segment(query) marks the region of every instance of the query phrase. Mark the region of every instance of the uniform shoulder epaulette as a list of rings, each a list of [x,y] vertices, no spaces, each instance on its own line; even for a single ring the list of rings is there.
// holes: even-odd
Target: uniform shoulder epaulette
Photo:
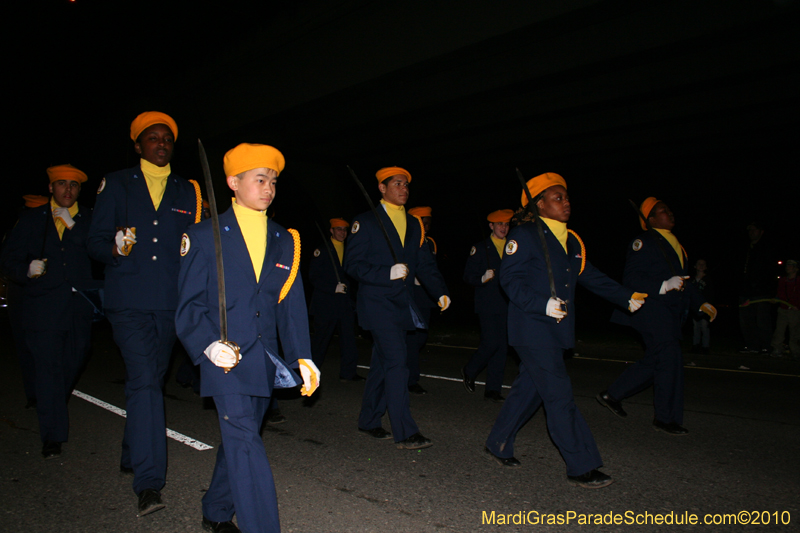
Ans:
[[[297,230],[289,228],[287,231],[290,233],[293,239],[294,249],[294,253],[292,265],[289,276],[280,291],[278,302],[279,304],[284,299],[289,292],[296,278],[299,267],[300,259],[301,244],[299,232]]]
[[[584,271],[586,262],[586,253],[585,246],[582,240],[574,230],[568,229],[568,232],[574,236],[578,241],[580,245],[581,249],[581,267],[579,272],[579,276]]]
[[[202,199],[201,192],[199,184],[196,180],[191,179],[187,181],[193,185],[195,191],[196,199],[196,204],[195,223],[199,223],[202,219]]]

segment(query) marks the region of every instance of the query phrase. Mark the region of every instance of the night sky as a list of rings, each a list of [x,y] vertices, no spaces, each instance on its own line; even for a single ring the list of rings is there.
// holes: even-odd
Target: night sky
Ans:
[[[222,154],[242,141],[276,145],[288,159],[273,209],[280,224],[300,229],[306,254],[318,243],[314,219],[324,225],[333,216],[353,217],[368,208],[345,169],[350,164],[377,201],[376,169],[397,164],[413,175],[410,206],[431,205],[441,267],[454,294],[471,244],[489,234],[485,216],[495,209],[519,207],[518,166],[527,178],[550,170],[565,176],[574,208],[570,226],[585,239],[589,261],[620,280],[625,251],[639,227],[627,199],[639,202],[651,194],[666,201],[676,214],[676,233],[692,258],[707,257],[712,274],[734,287],[747,222],[761,219],[784,254],[798,256],[798,167],[794,153],[800,109],[800,13],[797,0],[640,1],[484,1],[384,3],[352,0],[295,2],[179,2],[50,0],[6,8],[6,129],[12,131],[6,171],[10,179],[0,227],[4,233],[13,224],[23,193],[47,194],[46,167],[68,162],[89,174],[80,202],[91,206],[102,175],[137,163],[128,134],[130,121],[143,110],[159,110],[174,116],[180,131],[171,168],[182,177],[202,180],[195,139],[202,138],[210,160],[222,209],[230,202],[222,177]]]

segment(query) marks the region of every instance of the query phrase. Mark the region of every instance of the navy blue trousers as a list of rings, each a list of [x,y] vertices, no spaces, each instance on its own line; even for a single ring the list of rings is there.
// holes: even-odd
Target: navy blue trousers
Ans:
[[[412,386],[418,383],[420,376],[420,354],[426,343],[428,338],[428,329],[422,329],[418,328],[407,333],[406,345],[407,349],[407,364],[409,372],[408,382],[408,386]],[[430,327],[431,313],[431,307],[417,304],[420,310],[420,319]]]
[[[473,379],[486,367],[487,373],[485,392],[492,391],[501,392],[507,355],[508,342],[507,329],[507,313],[495,314],[479,313],[480,325],[480,345],[464,369],[467,376]]]
[[[137,494],[146,489],[161,490],[166,483],[167,455],[166,428],[163,395],[164,382],[176,336],[174,311],[106,310],[106,316],[112,325],[114,339],[121,352],[126,368],[125,390],[127,415],[122,447],[121,466],[133,468],[134,473],[133,490]]]
[[[312,358],[317,366],[321,368],[333,334],[338,330],[341,356],[340,367],[340,378],[351,379],[356,375],[358,356],[355,339],[355,319],[352,309],[343,311],[339,308],[337,313],[325,314],[317,313],[314,317],[314,336],[312,340]]]
[[[218,449],[217,458],[210,486],[202,501],[203,514],[208,519],[217,522],[230,521],[236,513],[238,527],[245,533],[280,533],[280,526],[276,492],[273,477],[260,431],[261,425],[270,401],[270,397],[255,397],[240,395],[213,396],[218,412],[222,442]]]
[[[408,376],[406,338],[407,334],[405,330],[394,328],[392,329],[371,330],[374,342],[369,374],[366,380],[358,426],[362,429],[372,429],[381,426],[381,418],[388,411],[395,443],[401,441],[420,431],[411,415],[408,387]]]
[[[24,337],[31,352],[35,367],[35,394],[37,401],[37,413],[39,421],[40,435],[42,441],[64,442],[68,441],[69,421],[67,403],[89,353],[91,333],[91,311],[85,313],[73,307],[71,330],[26,330]],[[72,298],[83,298],[75,293]]]
[[[683,359],[679,341],[671,335],[659,334],[647,331],[641,331],[645,344],[644,357],[639,361],[627,367],[608,389],[608,394],[618,401],[634,395],[651,386],[654,386],[654,398],[655,418],[664,423],[683,424],[684,394],[684,382]]]
[[[520,372],[512,386],[486,442],[487,448],[498,457],[507,458],[514,456],[514,444],[517,433],[542,404],[545,410],[548,429],[552,439],[558,448],[567,466],[567,475],[579,476],[603,465],[595,440],[585,420],[575,404],[570,380],[564,364],[562,349],[549,347],[514,346],[521,360]]]

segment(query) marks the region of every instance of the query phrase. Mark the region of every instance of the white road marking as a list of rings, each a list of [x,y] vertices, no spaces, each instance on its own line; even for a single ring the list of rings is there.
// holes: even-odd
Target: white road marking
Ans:
[[[88,402],[96,405],[126,419],[127,416],[126,410],[122,409],[77,390],[74,390],[72,394]],[[166,436],[200,451],[213,449],[213,447],[170,429],[166,428]]]

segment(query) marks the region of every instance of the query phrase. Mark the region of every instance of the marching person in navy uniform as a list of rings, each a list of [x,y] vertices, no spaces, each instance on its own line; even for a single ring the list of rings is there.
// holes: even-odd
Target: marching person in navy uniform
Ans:
[[[439,294],[438,305],[444,311],[450,306],[450,298],[445,283],[435,264],[432,254],[425,248],[424,233],[420,220],[407,214],[404,207],[408,199],[411,174],[401,167],[386,167],[376,173],[382,200],[375,213],[367,211],[354,219],[344,264],[346,272],[359,283],[357,307],[359,325],[372,333],[374,343],[370,369],[365,387],[358,423],[359,430],[377,439],[387,439],[393,436],[381,426],[381,418],[388,411],[396,445],[401,449],[418,449],[432,446],[432,441],[421,434],[410,413],[406,339],[408,331],[427,328],[413,297],[413,281],[416,276],[429,293]],[[377,220],[375,216],[379,217],[391,243],[391,249]]]
[[[345,249],[345,242],[350,224],[345,219],[333,218],[330,222],[330,244],[323,243],[314,252],[309,268],[309,280],[314,287],[309,310],[314,322],[314,338],[312,342],[313,359],[317,367],[322,367],[330,341],[334,333],[338,330],[341,356],[339,378],[344,381],[361,381],[365,379],[357,373],[358,356],[355,339],[355,317],[351,283],[342,266]],[[329,254],[333,254],[334,264]]]
[[[503,466],[519,466],[520,462],[514,457],[514,444],[517,433],[541,405],[545,408],[548,431],[567,465],[568,481],[584,488],[600,488],[612,483],[611,477],[597,470],[603,463],[590,430],[574,401],[571,383],[564,364],[563,351],[574,346],[575,308],[575,288],[578,283],[614,303],[637,309],[643,304],[645,296],[621,286],[593,267],[586,259],[585,247],[579,237],[565,226],[572,212],[564,180],[559,174],[547,173],[528,180],[527,186],[534,201],[531,207],[538,210],[551,263],[556,297],[551,296],[548,267],[542,241],[535,223],[522,224],[510,230],[499,272],[500,285],[510,299],[508,321],[509,341],[520,357],[520,371],[485,444],[485,453]],[[527,195],[522,195],[523,208],[528,204]]]
[[[163,389],[165,377],[176,336],[174,322],[176,305],[181,236],[189,226],[199,220],[198,208],[201,200],[198,187],[171,172],[170,161],[179,129],[172,118],[161,112],[144,112],[131,123],[130,136],[141,159],[136,167],[108,174],[100,184],[88,241],[89,254],[95,259],[105,264],[105,314],[112,326],[114,339],[121,352],[126,368],[125,390],[127,411],[120,466],[121,472],[134,473],[133,490],[137,494],[139,517],[163,508],[160,491],[166,483],[167,451]]]
[[[2,270],[15,282],[21,285],[23,290],[21,316],[22,336],[34,363],[33,375],[43,457],[49,458],[61,455],[61,443],[68,441],[69,423],[67,403],[89,352],[93,306],[79,291],[96,288],[100,283],[92,281],[91,262],[86,249],[87,236],[91,222],[91,210],[77,203],[82,184],[88,180],[85,173],[68,164],[47,168],[52,196],[46,204],[24,212],[9,236],[2,253]]]
[[[35,362],[27,346],[24,336],[22,313],[24,293],[24,285],[6,278],[6,295],[7,311],[23,381],[24,392],[26,397],[25,409],[36,408],[35,386]],[[42,206],[50,202],[49,197],[38,195],[29,194],[23,196],[25,210]],[[5,244],[8,235],[4,235]]]
[[[500,286],[498,275],[511,219],[514,213],[510,208],[489,213],[488,218],[491,235],[471,248],[463,276],[464,281],[475,288],[475,311],[478,315],[480,323],[480,345],[469,361],[461,370],[463,382],[468,392],[475,392],[475,377],[486,368],[487,374],[484,399],[500,403],[505,400],[501,393],[508,346],[508,299]]]
[[[640,312],[629,317],[617,310],[612,317],[612,321],[630,325],[642,335],[645,345],[645,354],[641,360],[627,368],[608,389],[596,395],[598,402],[620,417],[627,417],[620,401],[650,387],[654,387],[654,429],[674,435],[685,435],[689,431],[683,427],[683,358],[680,345],[682,321],[685,312],[689,309],[707,314],[712,322],[716,316],[716,309],[704,299],[693,283],[684,283],[689,277],[688,256],[671,230],[675,223],[673,214],[665,203],[649,196],[640,206],[640,213],[649,220],[650,231],[641,219],[640,224],[645,231],[632,242],[627,254],[623,283],[639,291],[649,293],[648,305]]]
[[[219,216],[221,251],[215,249],[212,221],[208,220],[190,228],[183,237],[176,323],[179,338],[201,372],[201,396],[213,396],[217,408],[222,440],[210,486],[203,498],[203,529],[215,532],[240,531],[231,521],[235,512],[240,529],[249,533],[280,532],[276,491],[260,429],[275,386],[288,388],[299,384],[299,379],[289,368],[299,368],[303,379],[302,394],[311,395],[319,384],[319,372],[311,359],[307,312],[302,282],[298,274],[301,240],[296,230],[287,230],[267,218],[266,211],[275,198],[277,177],[286,164],[282,153],[269,145],[241,144],[226,153],[224,163],[227,184],[236,194],[231,208]],[[227,317],[227,336],[220,328],[219,303],[216,263],[217,252],[223,255]],[[279,356],[278,337],[279,333],[285,362]],[[237,350],[223,340],[239,345]]]
[[[428,335],[428,329],[421,329],[417,328],[408,332],[407,339],[407,357],[409,372],[408,388],[410,393],[419,395],[426,394],[427,390],[418,384],[420,377],[420,354],[427,341]],[[436,295],[432,298],[415,277],[413,289],[414,298],[421,315],[421,320],[430,326],[431,312],[437,306]],[[433,256],[435,262],[437,251],[437,244],[429,234],[432,224],[432,208],[427,206],[409,208],[408,214],[420,219],[425,233],[425,245]]]

